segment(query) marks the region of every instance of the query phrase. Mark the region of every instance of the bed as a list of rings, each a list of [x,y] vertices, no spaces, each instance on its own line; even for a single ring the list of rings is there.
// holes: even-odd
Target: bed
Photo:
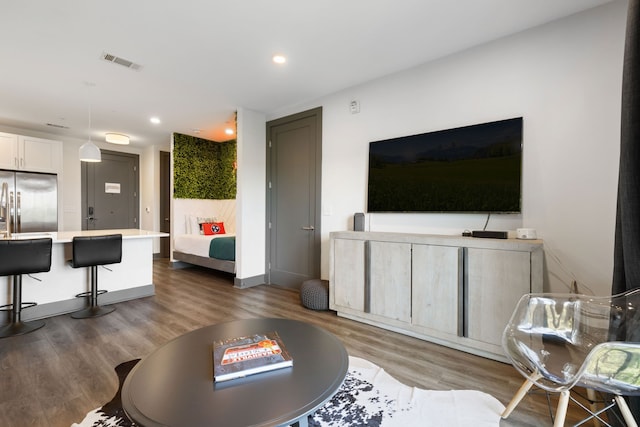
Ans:
[[[184,218],[184,221],[175,221],[173,225],[172,258],[178,261],[235,274],[235,221],[236,205],[235,200],[210,200],[174,199],[174,218]]]
[[[173,258],[180,261],[209,268],[231,273],[235,273],[235,235],[226,234],[206,235],[185,234],[174,237],[174,247]]]

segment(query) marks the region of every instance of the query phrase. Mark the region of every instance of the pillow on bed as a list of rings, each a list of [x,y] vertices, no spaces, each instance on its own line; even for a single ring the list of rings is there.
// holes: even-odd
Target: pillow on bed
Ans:
[[[201,225],[204,235],[208,235],[225,234],[224,223],[222,222],[212,222],[208,223],[202,223]]]
[[[199,224],[199,219],[200,218],[195,215],[187,215],[186,223],[186,234],[201,234]]]
[[[192,234],[197,234],[204,235],[203,226],[204,223],[211,223],[216,222],[216,218],[214,217],[196,217],[196,227],[193,231],[192,229]]]

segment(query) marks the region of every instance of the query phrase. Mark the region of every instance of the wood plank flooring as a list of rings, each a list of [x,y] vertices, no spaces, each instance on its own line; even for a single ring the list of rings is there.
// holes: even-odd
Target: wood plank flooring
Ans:
[[[145,356],[164,343],[184,333],[206,325],[242,318],[265,317],[285,317],[309,322],[325,328],[341,339],[350,355],[365,358],[377,364],[405,384],[428,389],[475,389],[489,393],[506,405],[523,380],[511,365],[500,363],[339,317],[332,311],[323,312],[308,310],[300,305],[298,293],[293,290],[264,285],[242,290],[233,288],[232,276],[197,267],[180,270],[170,269],[167,260],[155,260],[154,267],[155,296],[116,304],[116,311],[101,318],[76,320],[67,315],[49,318],[45,327],[31,334],[0,340],[0,427],[30,426],[65,427],[81,421],[87,412],[109,401],[115,393],[118,385],[114,367],[124,361]],[[525,398],[510,418],[501,422],[501,426],[551,426],[546,398],[543,394],[534,394]],[[571,408],[569,418],[573,420],[583,418],[580,411]]]

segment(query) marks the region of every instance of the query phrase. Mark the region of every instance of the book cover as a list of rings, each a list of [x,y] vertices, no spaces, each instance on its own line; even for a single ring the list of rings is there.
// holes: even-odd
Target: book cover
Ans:
[[[291,366],[293,361],[276,331],[265,333],[227,339],[214,342],[213,347],[214,381],[219,382]]]

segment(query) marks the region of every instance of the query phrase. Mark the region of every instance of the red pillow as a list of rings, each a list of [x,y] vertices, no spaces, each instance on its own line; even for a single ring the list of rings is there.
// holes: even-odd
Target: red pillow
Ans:
[[[210,223],[203,223],[201,224],[204,235],[208,235],[225,234],[224,223],[222,222],[214,222]]]

